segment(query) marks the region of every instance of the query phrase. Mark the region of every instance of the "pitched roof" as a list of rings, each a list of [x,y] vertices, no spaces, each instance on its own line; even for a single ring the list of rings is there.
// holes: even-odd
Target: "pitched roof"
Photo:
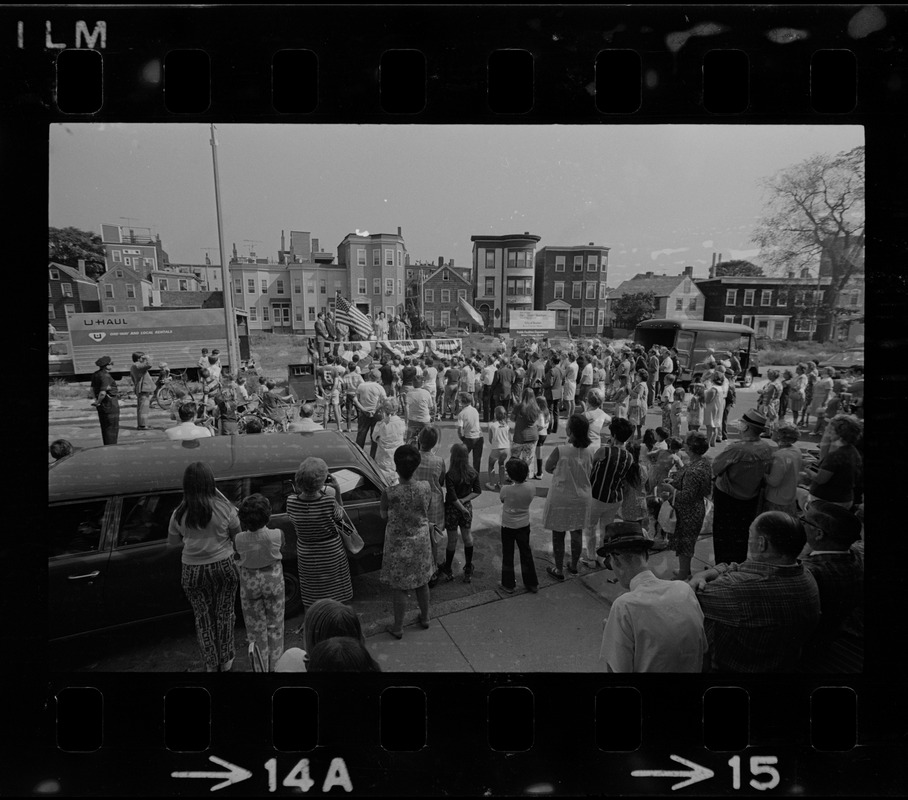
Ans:
[[[678,276],[655,276],[651,278],[637,276],[623,282],[609,294],[609,301],[629,294],[652,291],[656,297],[668,297],[688,276],[682,274]]]
[[[51,261],[49,263],[49,267],[56,269],[67,275],[75,281],[88,284],[92,286],[96,286],[96,282],[90,278],[87,277],[76,269],[59,263]]]
[[[472,285],[471,281],[458,272],[457,268],[444,265],[445,266],[439,267],[425,277],[425,281],[427,282],[438,275],[443,270],[448,270],[458,278],[460,279],[469,286]]]
[[[109,282],[109,280],[119,280],[121,279],[116,277],[116,272],[122,270],[127,277],[134,277],[136,280],[141,281],[150,282],[145,279],[133,268],[122,264],[115,264],[99,278],[99,282]]]

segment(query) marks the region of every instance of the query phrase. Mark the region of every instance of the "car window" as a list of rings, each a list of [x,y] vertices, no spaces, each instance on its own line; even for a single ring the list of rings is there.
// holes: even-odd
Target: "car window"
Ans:
[[[99,551],[104,515],[107,504],[106,500],[93,501],[49,507],[49,545],[51,557],[75,553]]]
[[[344,502],[359,501],[380,500],[381,492],[371,480],[358,471],[349,469],[332,471],[341,488],[341,496]]]
[[[249,487],[247,496],[256,493],[262,494],[271,504],[271,511],[273,515],[286,513],[286,497],[293,492],[292,486],[293,472],[278,475],[250,477],[249,482]],[[234,501],[238,506],[243,498]]]
[[[679,355],[683,363],[687,363],[689,359],[689,351],[693,348],[694,333],[689,331],[679,331],[677,337],[676,349],[679,351]]]
[[[182,500],[182,494],[178,492],[162,494],[149,494],[123,498],[119,526],[116,539],[116,546],[121,547],[166,540],[171,515]]]

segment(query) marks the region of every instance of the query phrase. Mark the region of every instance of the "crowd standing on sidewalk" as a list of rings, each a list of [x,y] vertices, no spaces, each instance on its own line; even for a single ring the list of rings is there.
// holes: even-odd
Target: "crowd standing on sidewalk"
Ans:
[[[474,569],[472,501],[485,489],[501,494],[501,590],[515,593],[514,548],[518,551],[524,588],[539,591],[530,543],[529,507],[536,494],[529,480],[552,474],[541,523],[551,532],[553,563],[545,572],[559,582],[584,570],[611,570],[627,593],[616,600],[604,627],[601,657],[608,671],[777,671],[795,669],[803,653],[815,655],[846,627],[861,624],[863,568],[863,376],[857,369],[842,377],[809,361],[784,374],[770,369],[756,405],[742,415],[736,439],[716,456],[709,452],[728,437],[728,410],[735,402],[736,358],[714,358],[687,389],[677,385],[681,367],[676,351],[662,347],[593,347],[561,352],[542,347],[456,355],[343,359],[324,350],[338,336],[332,320],[319,318],[317,392],[328,401],[323,426],[357,415],[356,444],[369,451],[390,486],[382,494],[382,514],[388,521],[381,581],[393,591],[394,621],[387,631],[402,639],[407,593],[415,590],[421,627],[429,627],[430,589],[441,580],[452,581],[459,533],[464,549],[463,581],[470,582]],[[172,540],[184,544],[184,586],[195,610],[200,646],[208,669],[229,670],[234,651],[225,594],[234,585],[212,567],[236,553],[246,624],[260,669],[274,670],[281,664],[283,603],[277,588],[279,541],[264,525],[260,500],[252,496],[244,505],[242,536],[234,519],[221,513],[211,543],[192,547],[223,503],[207,487],[202,468],[194,464],[183,503],[171,524]],[[308,457],[301,465],[286,509],[297,531],[301,591],[307,612],[324,599],[344,605],[354,594],[346,554],[335,527],[344,519],[341,495],[323,460]],[[240,386],[222,371],[215,354],[203,354],[214,426],[197,425],[196,408],[182,403],[170,439],[234,433]],[[116,442],[119,411],[110,357],[103,357],[91,382],[105,444]],[[319,651],[319,663],[359,664],[356,636],[339,635],[343,640]],[[672,582],[658,579],[647,566],[649,553],[670,547],[680,561]],[[697,539],[706,533],[713,536],[716,565],[694,574],[691,564]],[[438,423],[450,418],[460,438],[446,459],[434,454],[440,438]],[[135,353],[132,378],[138,396],[150,396],[147,356]],[[805,457],[795,443],[808,433],[822,437],[817,458]],[[546,439],[564,425],[567,441],[543,453]],[[647,412],[661,414],[661,427],[646,428]],[[488,436],[487,481],[482,480],[484,442]],[[137,422],[142,429],[148,407],[139,401]],[[273,391],[273,382],[260,380],[263,398]],[[306,430],[318,429],[309,404]],[[377,317],[376,332],[390,324]]]

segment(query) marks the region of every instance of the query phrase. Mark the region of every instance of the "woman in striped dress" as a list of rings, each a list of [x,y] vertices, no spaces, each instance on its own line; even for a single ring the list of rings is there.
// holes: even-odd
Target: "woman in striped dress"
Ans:
[[[343,520],[343,508],[339,485],[334,477],[330,475],[325,460],[311,457],[304,460],[295,474],[295,485],[299,494],[287,497],[287,512],[296,530],[298,567],[303,605],[307,610],[317,599],[328,598],[343,602],[352,599],[353,591],[346,549],[334,523]]]

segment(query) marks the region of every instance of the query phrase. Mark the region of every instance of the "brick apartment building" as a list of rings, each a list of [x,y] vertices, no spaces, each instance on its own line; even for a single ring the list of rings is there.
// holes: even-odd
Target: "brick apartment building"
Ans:
[[[471,303],[483,316],[491,330],[499,332],[509,330],[510,312],[515,309],[530,310],[534,309],[535,277],[535,247],[542,237],[525,232],[524,234],[492,235],[472,235],[473,249],[472,278],[475,302]]]
[[[554,310],[556,314],[556,328],[563,330],[569,329],[573,335],[586,336],[596,336],[602,333],[606,317],[608,262],[609,247],[597,245],[591,242],[587,245],[563,246],[547,246],[539,249],[535,257],[535,278],[534,305],[537,310]]]

